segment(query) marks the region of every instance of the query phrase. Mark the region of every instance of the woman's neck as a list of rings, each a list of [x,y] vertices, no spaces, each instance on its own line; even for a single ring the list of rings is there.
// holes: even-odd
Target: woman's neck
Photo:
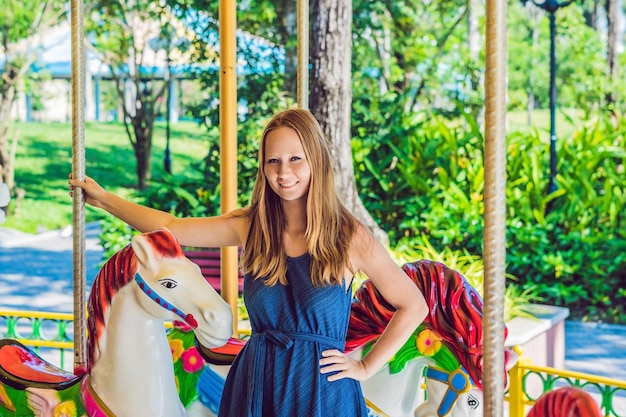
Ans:
[[[306,206],[297,202],[283,202],[283,210],[285,217],[285,228],[283,238],[283,242],[286,254],[291,257],[296,257],[308,252],[308,247],[305,236],[307,224],[306,219]]]

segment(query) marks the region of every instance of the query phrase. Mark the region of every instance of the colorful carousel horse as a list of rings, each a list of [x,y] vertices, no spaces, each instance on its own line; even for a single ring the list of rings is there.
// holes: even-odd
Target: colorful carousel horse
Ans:
[[[184,256],[181,248],[172,234],[166,228],[133,237],[131,244],[111,257],[96,277],[92,287],[88,303],[88,367],[86,375],[76,376],[54,367],[16,341],[8,339],[0,341],[0,417],[56,417],[60,416],[121,417],[175,417],[188,415],[178,396],[171,351],[164,325],[166,321],[182,321],[191,329],[199,344],[209,348],[224,345],[232,333],[232,309],[205,280],[198,267]],[[191,348],[185,353],[187,363],[203,362],[196,350]]]
[[[423,260],[406,264],[402,267],[424,294],[430,309],[428,317],[390,362],[371,378],[361,384],[371,416],[405,417],[482,416],[482,359],[483,353],[482,310],[483,304],[480,296],[461,274],[437,262]],[[355,294],[356,298],[352,305],[346,349],[353,357],[358,358],[369,349],[382,332],[393,313],[393,307],[386,302],[370,281],[365,281]],[[192,378],[204,410],[197,402],[190,406],[194,416],[214,416],[217,411],[228,366],[245,342],[232,339],[227,345],[216,349],[199,349],[210,365],[192,373],[183,371],[178,365],[178,379]],[[170,343],[193,346],[193,335],[185,336],[185,329],[176,329],[170,336]],[[517,356],[508,349],[505,353],[506,368],[501,371],[504,381]],[[191,403],[195,402],[196,389],[192,389],[184,398]]]
[[[407,342],[396,354],[389,363],[370,379],[361,383],[364,395],[373,415],[399,417],[482,416],[483,303],[479,294],[460,273],[451,269],[440,263],[427,260],[422,260],[401,266],[424,295],[429,308],[429,314]],[[368,349],[382,332],[393,313],[393,307],[386,302],[370,281],[365,281],[355,294],[356,298],[352,305],[348,335],[347,349],[354,349],[351,355],[358,357]],[[507,372],[516,360],[516,354],[509,350],[505,350],[505,369],[501,372],[506,384]],[[426,392],[421,389],[425,382]],[[503,339],[507,332],[505,327]]]

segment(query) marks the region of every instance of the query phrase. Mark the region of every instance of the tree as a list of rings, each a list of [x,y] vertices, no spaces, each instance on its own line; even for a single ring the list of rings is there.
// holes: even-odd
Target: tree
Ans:
[[[15,150],[17,146],[18,137],[16,134],[10,144],[9,131],[12,118],[12,109],[18,93],[23,90],[27,78],[32,65],[37,60],[38,52],[35,46],[41,41],[40,36],[48,29],[58,24],[66,15],[65,2],[58,0],[6,0],[0,11],[0,82],[0,183],[5,182],[12,191],[14,187],[14,166]]]
[[[333,159],[333,167],[338,191],[346,207],[374,233],[383,243],[388,243],[388,238],[368,213],[359,196],[355,186],[354,172],[351,143],[351,103],[352,99],[351,74],[352,0],[314,0],[312,8],[312,30],[311,43],[310,109],[319,121],[323,131],[331,143],[331,152]]]
[[[122,112],[122,118],[136,157],[136,169],[139,189],[144,189],[151,177],[152,140],[154,123],[157,109],[156,104],[167,88],[170,65],[189,57],[195,51],[188,51],[189,42],[184,41],[189,35],[188,31],[170,15],[169,10],[150,0],[141,0],[130,2],[119,0],[101,0],[94,5],[86,21],[86,31],[92,47],[98,52],[102,61],[109,67],[111,76],[115,81]]]

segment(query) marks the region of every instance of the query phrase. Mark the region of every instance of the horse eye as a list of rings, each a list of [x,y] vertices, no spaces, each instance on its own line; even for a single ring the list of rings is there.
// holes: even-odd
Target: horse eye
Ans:
[[[471,395],[469,395],[468,398],[468,406],[473,409],[476,409],[478,406],[478,400],[474,397]]]
[[[163,279],[160,284],[164,287],[168,289],[172,289],[176,287],[177,287],[177,282],[171,279]]]

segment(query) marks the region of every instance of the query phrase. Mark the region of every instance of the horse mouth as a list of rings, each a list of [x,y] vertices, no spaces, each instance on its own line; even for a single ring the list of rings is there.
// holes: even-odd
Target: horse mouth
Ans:
[[[232,335],[230,334],[223,337],[219,336],[210,335],[206,333],[200,331],[196,331],[196,337],[198,342],[203,346],[207,348],[215,348],[223,346],[227,343],[229,339]]]

